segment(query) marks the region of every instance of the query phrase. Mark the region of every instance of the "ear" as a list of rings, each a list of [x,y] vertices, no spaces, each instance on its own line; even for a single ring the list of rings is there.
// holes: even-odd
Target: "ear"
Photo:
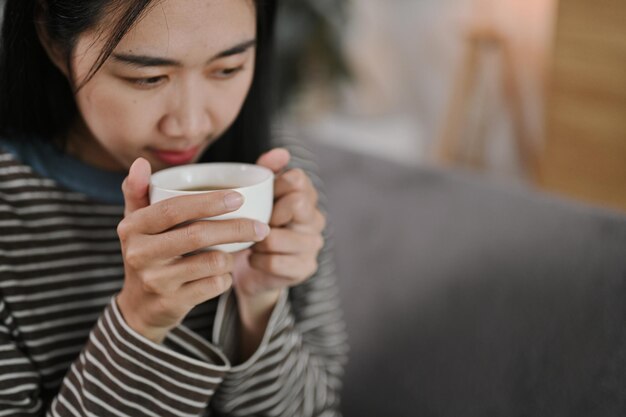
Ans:
[[[41,45],[51,61],[66,77],[69,77],[69,70],[63,53],[59,47],[51,40],[45,26],[42,7],[40,4],[36,9],[34,22],[36,31]]]

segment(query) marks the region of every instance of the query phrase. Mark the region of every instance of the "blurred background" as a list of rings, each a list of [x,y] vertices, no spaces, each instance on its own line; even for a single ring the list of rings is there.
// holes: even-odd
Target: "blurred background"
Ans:
[[[626,129],[626,1],[618,0],[286,0],[281,3],[278,50],[281,85],[281,115],[288,128],[317,156],[319,172],[326,185],[339,282],[352,352],[346,372],[343,405],[345,416],[527,416],[600,417],[626,415]]]
[[[403,0],[329,0],[323,1],[285,0],[279,22],[281,67],[288,67],[285,87],[290,99],[285,112],[303,136],[335,146],[378,156],[406,165],[434,164],[466,169],[512,183],[553,191],[614,209],[626,210],[626,29],[623,0],[607,0],[591,3],[580,0]]]

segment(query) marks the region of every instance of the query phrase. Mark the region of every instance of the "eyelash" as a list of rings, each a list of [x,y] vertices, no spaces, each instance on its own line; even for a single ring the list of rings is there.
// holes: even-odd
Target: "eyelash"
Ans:
[[[242,64],[241,66],[229,68],[226,68],[217,72],[222,74],[221,77],[224,78],[228,78],[232,77],[243,70],[244,66]]]
[[[160,84],[160,82],[166,78],[165,76],[154,76],[156,77],[141,78],[133,79],[129,79],[130,82],[141,87],[153,87]]]
[[[128,81],[133,84],[142,88],[153,88],[161,84],[161,81],[165,80],[168,76],[153,76],[155,77],[139,78],[129,78]],[[217,79],[225,80],[229,79],[233,77],[244,69],[244,65],[236,67],[228,68],[215,72]]]

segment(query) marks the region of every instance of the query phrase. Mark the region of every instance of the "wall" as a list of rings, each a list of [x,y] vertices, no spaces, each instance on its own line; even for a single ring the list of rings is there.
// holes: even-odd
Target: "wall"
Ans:
[[[352,11],[346,47],[357,76],[356,87],[344,90],[344,102],[339,110],[334,109],[329,119],[314,123],[315,133],[335,144],[342,141],[354,149],[380,153],[404,162],[413,163],[429,159],[433,146],[441,132],[454,81],[462,61],[465,33],[477,21],[491,21],[506,34],[515,52],[519,82],[523,92],[526,123],[536,142],[541,144],[544,73],[552,33],[554,0],[499,0],[487,3],[471,0],[360,0],[352,2]],[[511,149],[512,135],[508,114],[501,111],[499,92],[495,90],[489,104],[490,124],[488,132],[492,161],[498,171],[504,173],[514,173],[516,161]],[[397,150],[384,149],[388,140],[393,143]]]

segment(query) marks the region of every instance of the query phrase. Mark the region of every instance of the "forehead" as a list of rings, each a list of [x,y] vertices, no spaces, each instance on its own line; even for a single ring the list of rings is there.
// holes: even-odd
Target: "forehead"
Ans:
[[[118,45],[115,50],[119,52],[136,53],[180,58],[192,57],[196,54],[203,55],[198,59],[207,60],[207,54],[220,51],[242,41],[254,38],[256,33],[256,13],[254,1],[250,0],[164,0],[155,2],[136,23]]]

